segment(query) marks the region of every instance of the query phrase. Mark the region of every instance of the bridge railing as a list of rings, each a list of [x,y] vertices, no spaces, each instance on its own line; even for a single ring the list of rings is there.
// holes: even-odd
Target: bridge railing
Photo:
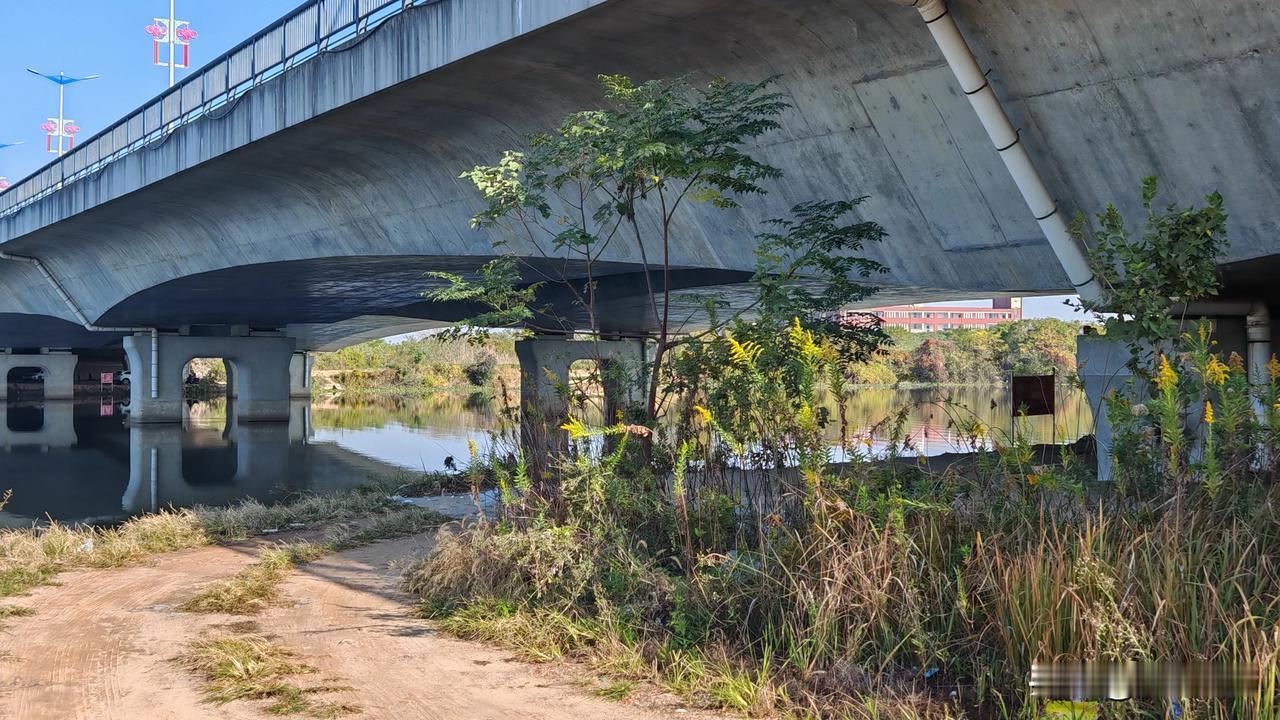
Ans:
[[[73,182],[94,175],[121,158],[165,141],[175,130],[204,117],[231,111],[237,101],[253,88],[332,49],[341,47],[379,26],[382,22],[411,8],[436,3],[442,0],[311,0],[192,74],[170,89],[0,194],[0,218],[8,217]]]

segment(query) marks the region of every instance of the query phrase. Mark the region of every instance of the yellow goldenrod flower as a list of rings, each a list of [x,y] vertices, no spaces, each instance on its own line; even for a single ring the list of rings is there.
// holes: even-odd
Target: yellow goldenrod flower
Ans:
[[[1027,480],[1030,485],[1036,485],[1038,481],[1038,475],[1034,474],[1030,474],[1027,476]]]
[[[473,439],[467,438],[467,445],[470,457],[474,459],[478,457],[478,447],[476,443]]]
[[[1163,392],[1168,392],[1172,391],[1176,388],[1178,381],[1178,377],[1168,360],[1167,356],[1161,355],[1160,364],[1155,381],[1158,388]]]
[[[762,352],[762,348],[756,343],[749,340],[745,343],[741,343],[731,336],[726,336],[726,339],[729,344],[731,356],[734,361],[739,364],[749,366],[754,364],[756,360]]]
[[[713,420],[712,413],[706,408],[696,404],[693,409],[697,412],[704,422],[710,424]]]
[[[1205,382],[1208,384],[1222,386],[1225,382],[1230,368],[1219,360],[1217,356],[1212,356],[1209,360],[1205,368],[1204,375]],[[1232,361],[1239,359],[1233,352]]]
[[[1267,364],[1267,371],[1270,379],[1274,381],[1280,378],[1280,359],[1279,361],[1274,353],[1270,358]]]
[[[813,333],[803,328],[798,317],[795,317],[789,330],[790,340],[802,356],[811,359],[817,359],[821,353],[821,349],[816,342]]]
[[[1213,407],[1210,401],[1206,401],[1204,412],[1204,422],[1209,425],[1213,425],[1215,421],[1214,416]]]
[[[581,439],[590,435],[590,431],[582,421],[571,416],[567,421],[559,427],[568,433],[572,439]]]

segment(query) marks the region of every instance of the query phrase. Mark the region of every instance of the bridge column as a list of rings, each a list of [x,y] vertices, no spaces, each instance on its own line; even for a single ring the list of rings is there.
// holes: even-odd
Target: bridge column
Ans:
[[[60,400],[74,398],[75,372],[78,359],[75,354],[68,352],[45,352],[37,354],[14,354],[10,351],[5,351],[0,357],[0,400],[7,399],[9,372],[15,368],[28,367],[38,368],[43,372],[44,400]]]
[[[571,364],[581,360],[597,360],[600,364],[604,382],[606,423],[613,424],[635,390],[635,370],[643,361],[643,340],[617,340],[577,341],[566,338],[541,338],[518,341],[515,345],[521,372],[521,428],[522,444],[529,463],[540,471],[546,470],[549,459],[566,454],[568,446],[567,433],[560,429],[570,413],[567,392]]]
[[[1093,416],[1095,447],[1097,459],[1097,480],[1109,481],[1113,464],[1112,445],[1113,428],[1106,414],[1105,399],[1112,391],[1123,392],[1132,376],[1127,364],[1130,357],[1128,349],[1124,343],[1096,334],[1084,334],[1077,339],[1077,361],[1078,373]]]
[[[289,365],[294,354],[295,340],[281,336],[205,337],[162,335],[156,339],[158,372],[152,366],[152,338],[148,333],[125,337],[124,344],[130,367],[130,401],[128,411],[132,423],[181,422],[185,403],[183,370],[192,358],[224,358],[234,370],[235,417],[240,421],[285,421],[289,419],[290,382]],[[157,380],[154,394],[151,389],[153,371]]]
[[[290,381],[290,398],[310,398],[312,393],[311,374],[314,357],[308,352],[297,352],[292,356],[289,367]]]

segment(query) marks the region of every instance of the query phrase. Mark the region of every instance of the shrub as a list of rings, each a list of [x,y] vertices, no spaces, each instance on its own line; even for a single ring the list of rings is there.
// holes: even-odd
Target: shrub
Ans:
[[[492,350],[485,348],[476,360],[465,367],[464,374],[472,385],[483,388],[491,385],[496,375],[498,364],[497,356]]]

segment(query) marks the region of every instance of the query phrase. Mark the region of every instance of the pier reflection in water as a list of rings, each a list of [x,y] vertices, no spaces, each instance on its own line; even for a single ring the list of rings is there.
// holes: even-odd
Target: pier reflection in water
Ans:
[[[192,403],[182,424],[126,424],[120,406],[111,402],[54,402],[0,404],[0,492],[12,488],[13,498],[0,516],[0,526],[22,526],[50,518],[65,522],[110,523],[163,508],[229,504],[250,497],[270,504],[298,491],[322,492],[348,488],[402,470],[439,470],[449,454],[466,451],[467,438],[483,442],[488,421],[484,410],[469,410],[466,418],[454,412],[447,426],[431,425],[417,432],[397,431],[399,424],[386,418],[378,428],[368,414],[358,426],[314,428],[312,418],[317,414],[332,422],[342,409],[300,401],[293,403],[289,423],[239,423],[224,401]],[[377,439],[391,431],[396,454],[379,454],[378,449],[388,444]]]
[[[469,439],[485,447],[490,434],[500,429],[495,408],[453,394],[420,398],[328,398],[295,402],[289,423],[237,423],[225,400],[191,403],[182,424],[129,425],[114,402],[0,403],[0,490],[13,489],[13,499],[0,515],[0,526],[24,526],[50,517],[59,521],[109,523],[162,508],[228,504],[248,497],[271,503],[299,491],[325,491],[351,487],[397,471],[437,471],[452,457],[465,466]],[[891,429],[885,420],[907,407],[903,430],[917,453],[928,455],[965,451],[968,446],[952,425],[956,419],[976,418],[994,429],[1007,431],[1011,420],[1007,390],[959,388],[943,390],[860,389],[847,408],[851,433],[870,438],[874,453],[884,454]],[[1050,418],[1033,419],[1026,425],[1033,442],[1073,441],[1091,431],[1091,414],[1080,393],[1068,391],[1059,401],[1056,431]],[[838,427],[830,427],[833,445],[838,443]]]

